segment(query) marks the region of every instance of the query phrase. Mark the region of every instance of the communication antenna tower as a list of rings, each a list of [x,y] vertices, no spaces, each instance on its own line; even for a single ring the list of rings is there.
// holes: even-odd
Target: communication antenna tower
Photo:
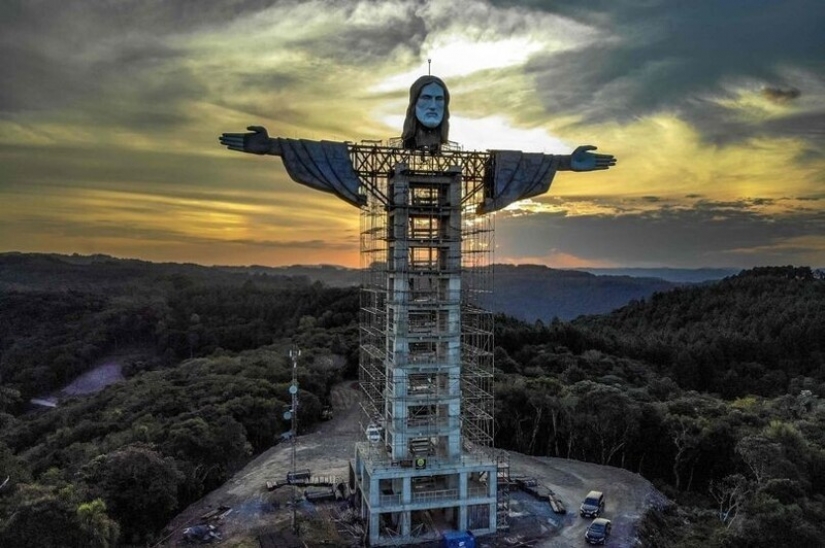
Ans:
[[[291,408],[288,413],[291,420],[291,457],[292,499],[292,511],[291,524],[293,532],[298,533],[297,521],[296,516],[297,511],[296,496],[296,485],[294,479],[296,475],[296,450],[298,402],[298,392],[297,369],[298,359],[302,353],[296,345],[289,351],[289,355],[292,360],[292,381],[289,390],[291,397]]]

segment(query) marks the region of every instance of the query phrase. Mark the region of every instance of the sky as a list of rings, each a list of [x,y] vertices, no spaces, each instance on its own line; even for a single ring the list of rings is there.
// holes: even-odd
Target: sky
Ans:
[[[398,137],[411,82],[430,69],[450,87],[451,137],[467,150],[509,149],[567,155],[579,144],[591,144],[619,159],[611,171],[558,174],[547,194],[514,204],[495,215],[495,262],[543,264],[552,267],[736,267],[790,264],[825,267],[825,3],[820,0],[539,0],[524,2],[468,0],[398,1],[136,0],[2,0],[0,14],[0,251],[101,254],[157,261],[222,265],[359,264],[359,212],[344,201],[290,181],[279,158],[230,152],[218,144],[218,135],[262,124],[274,136],[341,141]]]

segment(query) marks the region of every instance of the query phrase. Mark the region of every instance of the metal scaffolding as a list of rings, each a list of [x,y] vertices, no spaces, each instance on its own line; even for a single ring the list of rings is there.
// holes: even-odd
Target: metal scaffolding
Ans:
[[[360,382],[364,396],[362,425],[367,441],[356,444],[355,458],[351,464],[351,485],[359,494],[362,517],[368,525],[368,544],[374,546],[406,544],[438,539],[442,530],[469,530],[482,535],[505,529],[509,499],[506,487],[499,491],[505,455],[493,451],[493,315],[483,307],[492,289],[493,215],[477,214],[490,186],[487,176],[493,171],[491,155],[445,147],[437,155],[374,144],[349,145],[350,159],[360,179],[363,198],[360,233],[362,278],[360,317]]]
[[[491,313],[482,307],[492,290],[492,270],[494,215],[477,215],[477,207],[485,200],[484,180],[491,159],[487,153],[465,152],[451,146],[437,155],[369,144],[350,146],[351,159],[364,184],[367,203],[361,210],[360,236],[362,280],[360,323],[360,380],[364,395],[364,428],[387,426],[387,397],[402,393],[420,399],[422,406],[413,407],[408,422],[412,428],[433,419],[426,396],[435,396],[449,390],[451,384],[458,383],[461,397],[460,416],[450,418],[438,413],[438,421],[459,421],[465,449],[473,451],[491,448],[493,443],[493,324]],[[427,379],[426,373],[412,374],[403,381],[408,385],[401,388],[396,380],[386,378],[394,357],[388,345],[395,331],[433,335],[409,350],[418,360],[431,353],[433,361],[441,359],[438,337],[448,331],[446,312],[438,311],[453,305],[460,307],[460,373],[440,380],[440,386]],[[430,175],[461,174],[461,186],[457,204],[444,205],[437,200],[437,183],[414,190],[413,203],[402,205],[393,200],[392,175],[399,170],[409,173]],[[453,262],[443,257],[449,244],[442,220],[446,216],[459,222],[460,256]],[[390,249],[396,244],[406,246],[408,272],[393,270]],[[404,318],[408,325],[394,325],[394,318],[386,316],[395,299],[403,301],[411,311]],[[403,244],[399,243],[399,231],[388,224],[400,207],[409,209]],[[391,271],[393,276],[405,274],[412,283],[391,290]],[[460,290],[444,284],[444,277],[457,274],[460,279]],[[446,208],[456,209],[451,217]]]

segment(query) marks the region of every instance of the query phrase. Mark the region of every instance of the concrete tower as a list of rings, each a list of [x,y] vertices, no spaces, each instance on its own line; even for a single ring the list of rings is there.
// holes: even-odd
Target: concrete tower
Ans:
[[[492,452],[492,318],[478,303],[489,293],[492,243],[492,216],[475,215],[483,194],[484,154],[444,151],[439,156],[378,148],[362,159],[370,164],[392,150],[390,175],[373,179],[367,206],[362,208],[362,264],[364,271],[361,310],[361,382],[364,393],[366,442],[357,443],[350,484],[357,490],[362,515],[368,527],[368,540],[371,546],[406,544],[436,539],[446,530],[472,531],[477,534],[494,533],[500,526],[499,509],[506,511],[506,492],[500,494],[496,480],[502,460]]]

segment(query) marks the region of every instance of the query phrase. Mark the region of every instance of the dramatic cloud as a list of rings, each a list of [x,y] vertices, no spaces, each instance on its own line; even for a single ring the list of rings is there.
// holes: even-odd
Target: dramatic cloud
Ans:
[[[497,225],[497,255],[504,262],[523,262],[526,257],[552,266],[558,256],[566,256],[567,265],[572,267],[625,265],[691,267],[711,266],[740,267],[755,264],[819,264],[825,245],[825,213],[821,210],[800,210],[792,214],[769,214],[765,211],[775,203],[758,200],[726,203],[698,200],[689,207],[667,205],[651,210],[642,199],[635,208],[616,214],[593,214],[573,216],[554,214],[541,214],[508,219]]]
[[[792,88],[785,89],[773,87],[764,87],[761,93],[769,100],[777,103],[784,104],[798,98],[802,94],[798,89]]]
[[[588,142],[619,157],[619,166],[605,173],[558,175],[549,194],[513,206],[497,218],[497,259],[565,266],[595,265],[738,266],[779,263],[825,264],[823,213],[825,204],[825,3],[813,0],[768,1],[552,0],[527,2],[474,0],[314,1],[240,0],[127,0],[117,1],[9,0],[0,6],[0,169],[0,250],[107,253],[151,259],[233,264],[335,263],[358,266],[358,211],[338,199],[291,183],[277,159],[230,153],[218,145],[217,135],[257,123],[279,136],[337,140],[384,139],[398,135],[411,81],[429,68],[446,79],[452,93],[452,137],[469,149],[507,148],[562,154]]]

